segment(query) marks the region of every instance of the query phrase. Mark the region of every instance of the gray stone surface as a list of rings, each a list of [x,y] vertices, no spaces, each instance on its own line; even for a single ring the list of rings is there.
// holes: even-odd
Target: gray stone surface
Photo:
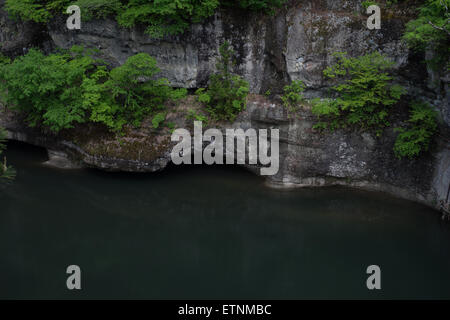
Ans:
[[[320,134],[312,130],[313,118],[307,109],[294,119],[289,119],[282,107],[272,102],[251,100],[247,108],[231,126],[243,128],[280,128],[281,170],[267,181],[272,185],[281,187],[320,186],[338,184],[388,192],[401,197],[426,203],[437,208],[439,201],[445,199],[450,181],[450,160],[448,127],[450,117],[448,85],[448,76],[443,78],[438,88],[429,88],[430,79],[436,77],[420,62],[424,57],[409,51],[401,40],[404,24],[414,14],[414,8],[403,6],[383,14],[382,30],[370,31],[365,26],[366,18],[358,0],[299,0],[290,2],[290,6],[273,16],[229,10],[221,11],[200,25],[194,25],[185,34],[158,40],[149,38],[141,28],[122,29],[112,20],[84,22],[80,31],[68,31],[63,17],[58,17],[44,28],[28,23],[12,22],[4,11],[0,10],[0,28],[1,52],[16,56],[35,44],[49,50],[53,47],[68,48],[75,44],[99,49],[101,57],[113,65],[121,65],[129,56],[146,51],[158,60],[162,76],[166,77],[177,87],[195,88],[206,86],[210,72],[214,72],[220,44],[229,40],[237,53],[236,71],[250,81],[252,92],[263,93],[269,89],[274,93],[281,92],[284,85],[295,79],[303,80],[308,86],[306,96],[311,97],[323,95],[329,85],[322,76],[322,70],[333,62],[332,52],[345,51],[354,56],[377,50],[395,60],[395,72],[400,82],[409,89],[411,96],[426,98],[441,112],[443,122],[440,133],[430,153],[415,160],[398,160],[392,153],[395,136],[394,130],[388,130],[380,139],[370,133],[342,132]],[[58,152],[61,157],[80,165],[102,169],[144,172],[162,170],[170,161],[170,146],[161,149],[154,160],[145,162],[135,158],[107,157],[89,153],[74,142],[26,128],[20,118],[1,114],[0,124],[9,130],[10,138],[36,144]],[[393,128],[403,120],[407,111],[403,110],[403,119],[397,116]],[[257,173],[255,167],[248,168]]]
[[[295,118],[289,118],[282,106],[266,101],[250,101],[246,111],[242,112],[233,124],[218,126],[225,136],[226,128],[259,129],[268,129],[275,128],[280,130],[280,169],[276,175],[266,177],[269,184],[275,187],[294,187],[344,185],[370,190],[383,191],[407,199],[421,202],[439,209],[439,202],[445,199],[450,181],[450,143],[437,140],[434,152],[413,160],[407,159],[400,160],[395,157],[392,150],[396,136],[393,130],[388,130],[380,139],[369,133],[356,134],[352,132],[338,131],[330,133],[320,133],[312,129],[315,118],[305,109]],[[62,159],[62,167],[68,168],[81,166],[98,168],[109,171],[153,172],[164,169],[171,162],[170,155],[173,144],[168,144],[161,149],[153,161],[141,161],[135,158],[101,156],[88,152],[74,142],[42,134],[38,131],[27,128],[13,116],[9,118],[0,112],[0,124],[10,132],[10,138],[45,147],[57,153],[58,161]],[[244,165],[253,172],[260,173],[257,166]],[[67,160],[72,160],[73,164],[68,164]]]
[[[20,55],[26,52],[31,47],[49,47],[49,37],[47,31],[46,26],[37,24],[32,22],[23,22],[19,20],[14,20],[10,18],[8,14],[3,8],[6,0],[0,0],[0,52],[5,55],[12,56]]]

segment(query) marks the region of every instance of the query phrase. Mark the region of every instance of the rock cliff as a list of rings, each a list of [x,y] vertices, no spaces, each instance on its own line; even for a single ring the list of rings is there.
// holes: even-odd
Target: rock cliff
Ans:
[[[415,6],[402,4],[382,13],[382,30],[367,30],[366,16],[359,0],[299,0],[290,2],[286,8],[271,16],[234,10],[222,10],[202,24],[194,25],[185,34],[157,40],[149,38],[140,28],[122,29],[112,20],[96,20],[83,23],[80,31],[67,31],[63,17],[58,17],[45,26],[12,21],[0,10],[0,37],[3,52],[12,55],[20,54],[30,47],[39,46],[47,50],[57,47],[68,48],[75,44],[99,49],[101,57],[113,65],[120,65],[130,56],[140,52],[148,53],[156,58],[162,71],[161,75],[168,78],[174,86],[190,88],[205,87],[210,73],[214,71],[219,46],[227,39],[238,53],[236,71],[249,81],[253,94],[263,93],[270,89],[274,93],[279,93],[290,80],[303,80],[307,86],[307,97],[322,96],[329,86],[322,75],[322,70],[333,62],[332,54],[337,51],[345,51],[354,56],[377,50],[394,60],[398,80],[408,89],[411,96],[425,97],[440,111],[443,121],[439,134],[430,153],[415,160],[398,160],[391,151],[396,137],[391,128],[380,139],[370,133],[347,132],[319,133],[312,129],[314,120],[309,110],[304,109],[298,117],[291,119],[279,103],[255,96],[250,99],[247,109],[229,126],[244,128],[280,128],[280,172],[267,180],[276,186],[318,186],[339,184],[384,191],[409,199],[423,202],[437,208],[440,201],[445,199],[450,181],[450,138],[448,125],[450,121],[448,78],[442,78],[438,86],[430,87],[430,79],[436,75],[422,63],[423,57],[409,50],[401,39],[405,23],[413,16]],[[163,169],[170,161],[169,134],[138,134],[127,141],[134,149],[123,152],[99,149],[98,145],[105,144],[108,138],[93,136],[81,142],[71,137],[53,137],[24,127],[21,119],[4,112],[0,118],[0,124],[9,130],[11,138],[41,145],[81,165],[111,170],[140,171],[154,171]],[[404,120],[407,109],[401,109],[394,117],[397,122]],[[175,116],[178,125],[187,124]]]

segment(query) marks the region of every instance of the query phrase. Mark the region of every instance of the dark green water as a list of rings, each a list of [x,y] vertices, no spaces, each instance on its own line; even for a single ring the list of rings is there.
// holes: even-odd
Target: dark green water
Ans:
[[[116,298],[223,299],[336,298],[450,298],[450,224],[441,223],[439,213],[424,206],[383,195],[341,188],[307,189],[288,191],[273,190],[264,186],[263,180],[235,167],[177,167],[162,173],[150,175],[110,174],[92,170],[61,171],[40,165],[47,157],[43,150],[24,145],[10,143],[8,154],[9,160],[19,172],[14,184],[0,188],[0,298]],[[366,289],[366,267],[373,264],[380,265],[382,273],[382,290],[374,292]],[[82,269],[82,291],[66,290],[66,267],[75,264]]]

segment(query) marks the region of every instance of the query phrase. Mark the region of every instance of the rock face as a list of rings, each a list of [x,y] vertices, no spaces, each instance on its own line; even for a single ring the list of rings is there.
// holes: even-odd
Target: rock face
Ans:
[[[155,57],[161,70],[161,76],[168,78],[175,87],[197,88],[206,86],[210,74],[214,71],[219,47],[224,41],[230,41],[237,54],[237,64],[235,72],[245,77],[254,93],[265,93],[268,89],[273,93],[279,93],[286,84],[293,80],[302,80],[307,86],[307,97],[321,96],[329,86],[323,76],[323,70],[334,61],[333,52],[346,52],[353,57],[378,50],[394,61],[398,80],[409,89],[411,96],[427,97],[441,112],[447,122],[448,105],[443,105],[445,94],[445,80],[439,87],[432,90],[427,86],[436,75],[422,63],[424,57],[408,50],[402,38],[405,23],[415,15],[415,6],[400,4],[382,13],[382,29],[370,31],[367,27],[367,15],[359,0],[337,0],[333,1],[299,0],[289,2],[288,6],[273,16],[260,13],[250,13],[239,10],[222,10],[202,24],[192,25],[190,29],[181,35],[154,40],[144,33],[144,28],[127,29],[119,27],[114,20],[95,20],[82,23],[81,30],[67,30],[64,17],[58,17],[47,26],[47,33],[56,47],[69,48],[74,44],[100,49],[101,57],[114,66],[123,64],[128,57],[140,52],[145,52]]]
[[[326,85],[322,76],[323,69],[333,61],[332,53],[345,51],[354,56],[377,50],[381,51],[396,62],[397,69],[405,68],[409,62],[409,52],[401,38],[405,16],[399,15],[383,20],[383,28],[379,30],[368,30],[366,25],[367,17],[359,1],[340,0],[330,1],[302,0],[304,1],[292,1],[291,5],[274,16],[231,10],[223,10],[200,25],[194,25],[182,35],[160,39],[152,39],[139,28],[131,29],[120,28],[113,20],[104,20],[83,22],[81,30],[72,32],[65,27],[65,21],[60,17],[48,25],[48,32],[56,46],[66,48],[79,44],[99,49],[103,58],[115,65],[122,64],[130,56],[140,52],[145,52],[156,57],[163,74],[176,86],[192,88],[205,86],[209,75],[214,69],[219,47],[226,39],[233,45],[238,55],[238,64],[236,71],[245,77],[249,81],[254,92],[259,93],[283,84],[290,80],[303,80],[309,88],[317,89]],[[403,7],[404,15],[412,15],[407,9]],[[416,72],[427,72],[423,67]]]
[[[330,133],[319,133],[312,129],[315,119],[308,110],[301,111],[300,115],[294,119],[289,119],[286,114],[284,108],[268,104],[250,103],[247,112],[240,118],[236,124],[243,128],[280,128],[280,169],[277,175],[268,178],[271,183],[280,186],[311,186],[344,185],[373,190],[384,191],[408,199],[422,202],[437,208],[441,200],[445,200],[450,182],[450,143],[437,140],[434,152],[415,160],[404,159],[400,160],[396,158],[392,150],[395,142],[396,135],[393,129],[388,129],[380,139],[369,133],[363,133],[345,132],[341,130]]]
[[[369,133],[360,133],[338,131],[331,133],[319,133],[312,129],[315,119],[308,110],[304,110],[295,118],[288,117],[285,108],[260,98],[249,102],[247,110],[241,113],[233,124],[225,125],[215,125],[225,134],[226,128],[256,129],[280,129],[280,165],[278,173],[273,176],[267,176],[267,182],[276,187],[291,187],[345,185],[369,190],[384,191],[403,198],[424,203],[439,209],[439,202],[446,199],[450,178],[450,144],[442,141],[436,141],[435,151],[416,160],[400,160],[395,157],[392,150],[396,136],[392,129],[386,131],[381,139]],[[65,168],[92,167],[109,171],[154,172],[164,169],[171,161],[170,154],[174,143],[161,143],[153,159],[140,159],[135,156],[127,154],[110,155],[88,148],[89,144],[85,144],[47,135],[43,135],[38,131],[24,127],[23,122],[7,117],[4,112],[0,117],[0,125],[9,131],[11,139],[22,141],[48,148],[50,160],[47,164]],[[155,148],[154,142],[146,141],[139,147],[143,150]],[[258,166],[245,165],[250,170],[259,174]],[[108,142],[104,139],[97,139],[96,143],[101,145]],[[189,128],[188,122],[183,127]]]
[[[242,128],[280,128],[280,170],[277,175],[267,179],[275,186],[317,186],[340,184],[385,191],[413,200],[421,201],[435,207],[446,198],[450,179],[450,156],[448,126],[450,119],[448,77],[442,79],[440,87],[431,90],[428,86],[431,75],[420,61],[424,58],[409,51],[401,39],[405,24],[414,14],[415,8],[402,4],[382,14],[382,30],[368,30],[366,26],[367,16],[358,0],[300,0],[289,2],[288,6],[273,16],[232,10],[222,10],[202,24],[194,25],[185,34],[157,40],[146,36],[141,28],[122,29],[112,20],[83,22],[81,31],[66,30],[64,18],[60,16],[43,28],[27,23],[17,23],[10,21],[4,11],[0,11],[0,33],[3,53],[21,54],[23,49],[37,44],[45,48],[57,47],[68,48],[76,44],[99,49],[101,57],[113,65],[122,64],[128,57],[140,52],[148,53],[156,58],[162,71],[160,75],[166,77],[177,87],[196,88],[206,86],[210,73],[214,71],[219,47],[226,39],[232,44],[237,54],[236,72],[248,79],[253,93],[263,93],[270,89],[272,93],[280,93],[283,87],[291,81],[299,79],[306,83],[308,97],[322,96],[329,86],[322,75],[323,70],[333,62],[333,52],[345,51],[354,56],[378,50],[395,61],[396,75],[412,96],[426,97],[441,112],[444,122],[432,152],[416,160],[397,160],[392,151],[396,134],[390,129],[380,139],[369,133],[341,132],[321,134],[312,130],[314,119],[307,109],[294,119],[290,119],[282,107],[272,102],[251,100],[246,111],[240,115],[232,126]],[[159,144],[153,157],[144,161],[136,156],[114,156],[107,154],[101,155],[62,137],[49,137],[25,128],[21,122],[1,115],[0,121],[10,132],[12,138],[44,146],[57,153],[53,163],[67,164],[64,159],[70,159],[82,165],[110,170],[139,171],[154,171],[163,169],[170,161],[170,144]]]
[[[3,8],[6,0],[0,0],[0,50],[2,54],[13,56],[24,54],[29,47],[43,47],[48,48],[50,45],[50,40],[45,26],[30,22],[22,22],[19,20],[16,21],[10,18],[7,12]]]

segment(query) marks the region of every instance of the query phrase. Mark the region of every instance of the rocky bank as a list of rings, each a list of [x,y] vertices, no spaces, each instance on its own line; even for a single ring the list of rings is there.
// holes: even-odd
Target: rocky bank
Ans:
[[[56,47],[68,48],[75,44],[99,49],[102,58],[114,65],[120,65],[130,56],[140,52],[148,53],[156,58],[162,71],[161,75],[168,78],[177,87],[196,88],[205,86],[210,73],[214,71],[219,46],[226,40],[230,41],[239,56],[236,71],[249,81],[254,94],[250,97],[247,110],[240,115],[233,124],[215,124],[220,128],[280,128],[280,169],[277,175],[267,178],[272,185],[283,187],[302,186],[346,185],[387,192],[405,198],[425,203],[436,208],[446,199],[450,181],[450,110],[449,77],[441,77],[422,63],[423,57],[409,50],[401,39],[405,24],[414,14],[415,6],[410,3],[397,6],[382,12],[382,30],[368,30],[366,26],[367,16],[358,0],[300,0],[291,2],[273,16],[232,10],[222,10],[202,24],[194,25],[185,34],[157,40],[149,38],[141,28],[122,29],[112,20],[83,22],[80,31],[68,31],[62,16],[45,25],[12,21],[2,9],[0,13],[0,30],[1,52],[11,55],[21,54],[34,45],[49,51]],[[419,96],[428,100],[440,113],[442,120],[440,131],[430,152],[414,160],[398,160],[392,152],[396,134],[389,128],[380,139],[371,133],[337,131],[332,133],[321,133],[312,129],[315,120],[306,106],[296,117],[290,118],[276,98],[270,101],[258,95],[267,91],[278,94],[289,81],[300,79],[306,83],[308,97],[321,97],[329,86],[322,75],[322,70],[333,62],[332,52],[343,51],[355,56],[375,50],[380,51],[394,60],[398,81],[408,89],[411,97]],[[10,112],[0,114],[0,125],[8,129],[10,138],[42,146],[50,150],[51,161],[60,166],[86,166],[109,170],[148,172],[162,170],[170,161],[171,144],[169,131],[157,132],[146,126],[138,132],[131,132],[119,142],[117,138],[95,132],[83,135],[70,133],[56,136],[26,127],[20,117]],[[184,116],[183,104],[174,108],[169,116],[179,126],[189,126]],[[406,119],[407,112],[406,106],[400,106],[393,118],[392,129]]]

